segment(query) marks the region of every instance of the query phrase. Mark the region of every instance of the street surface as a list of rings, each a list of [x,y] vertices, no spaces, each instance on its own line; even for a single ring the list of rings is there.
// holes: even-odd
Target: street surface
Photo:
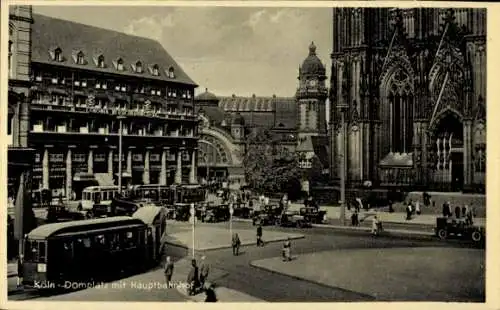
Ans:
[[[272,272],[251,266],[251,262],[281,256],[282,242],[267,243],[265,247],[247,246],[241,247],[241,256],[233,257],[231,248],[205,251],[206,259],[212,267],[213,272],[208,280],[216,283],[218,287],[226,287],[266,301],[285,302],[352,301],[364,301],[375,300],[376,297],[361,291],[350,290],[340,285],[333,287]],[[474,253],[463,258],[468,265],[472,259],[478,264],[484,264],[484,249],[477,249],[463,242],[444,242],[436,240],[420,240],[416,238],[379,237],[375,239],[365,232],[351,232],[333,231],[327,228],[298,229],[294,228],[279,228],[271,226],[264,228],[263,239],[266,240],[266,232],[275,231],[305,234],[305,239],[292,240],[292,255],[300,257],[307,254],[325,251],[341,252],[365,249],[374,249],[380,252],[391,252],[395,249],[406,249],[425,248],[425,253],[414,252],[414,259],[424,258],[428,255],[436,255],[445,248],[449,251],[465,249]],[[53,300],[146,301],[183,301],[187,298],[176,290],[153,290],[149,291],[134,289],[99,290],[94,288],[49,297]],[[459,294],[454,289],[443,293],[450,300],[463,300],[465,294],[471,302],[484,299],[484,290],[478,290],[474,287],[462,287],[463,291],[468,293]],[[133,276],[134,281],[144,282],[162,278],[162,269]],[[188,249],[168,246],[168,254],[177,260],[189,255]],[[453,272],[454,283],[465,283],[471,275],[468,270]],[[9,300],[24,300],[37,297],[37,293],[18,293],[9,296]],[[427,276],[426,281],[443,281],[438,274],[431,274],[426,268],[416,269]],[[403,282],[407,281],[410,286],[420,285],[425,287],[428,283],[422,282],[420,277],[405,277]],[[427,300],[427,293],[420,291],[415,291],[407,296],[417,300]],[[248,222],[235,222],[232,229],[256,229]],[[389,286],[394,284],[401,285],[399,281],[391,282],[383,279],[379,281],[375,278],[372,284]],[[450,263],[447,260],[437,259],[433,262],[437,269]],[[357,260],[370,264],[374,258],[370,255],[363,255]],[[228,229],[228,223],[217,223],[212,226]],[[357,271],[343,268],[342,272],[355,275]],[[478,261],[477,257],[483,257],[483,261]],[[376,268],[384,268],[383,264]],[[9,278],[9,282],[16,278]],[[400,263],[404,266],[404,261]]]

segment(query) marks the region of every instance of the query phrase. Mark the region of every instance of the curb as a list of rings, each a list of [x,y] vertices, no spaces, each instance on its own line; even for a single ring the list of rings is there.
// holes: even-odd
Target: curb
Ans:
[[[434,237],[434,233],[418,230],[400,230],[386,229],[381,236],[388,236],[386,235],[395,236],[404,236],[427,237]],[[335,230],[339,230],[357,232],[370,232],[372,228],[368,227],[358,227],[344,226],[325,224],[312,224],[312,227],[325,228]],[[239,219],[234,221],[245,222],[252,222],[251,220],[245,219]]]
[[[229,249],[233,247],[230,245],[221,245],[223,246],[218,245],[218,246],[209,247],[194,249],[197,251],[208,251],[224,249]],[[172,242],[167,241],[165,242],[171,246],[174,246],[186,249],[192,249],[191,247],[187,245],[174,243]],[[299,234],[297,234],[290,237],[288,237],[292,240],[304,239],[306,235]],[[240,246],[247,246],[256,245],[256,241],[250,241],[246,242],[242,242]],[[286,239],[281,238],[278,240],[264,240],[265,243],[271,243],[280,242],[286,240]]]
[[[297,276],[284,273],[276,271],[266,267],[256,265],[252,260],[249,264],[251,267],[260,269],[271,273],[289,277],[300,281],[305,281],[330,289],[336,289],[345,292],[359,295],[364,297],[372,301],[376,301],[376,297],[366,294],[341,288],[342,287],[336,287],[332,286],[313,280],[304,279],[304,278]]]

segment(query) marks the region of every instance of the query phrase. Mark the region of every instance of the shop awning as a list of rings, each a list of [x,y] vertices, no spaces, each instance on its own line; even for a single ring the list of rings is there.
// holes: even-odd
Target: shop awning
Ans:
[[[76,173],[73,179],[73,181],[92,181],[96,180],[94,174],[88,173]]]

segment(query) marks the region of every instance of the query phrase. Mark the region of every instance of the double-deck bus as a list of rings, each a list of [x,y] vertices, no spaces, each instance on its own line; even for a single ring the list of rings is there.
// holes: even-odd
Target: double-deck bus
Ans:
[[[30,232],[27,236],[24,243],[23,284],[29,286],[40,289],[66,289],[85,288],[78,285],[101,280],[107,280],[122,272],[128,272],[152,266],[157,263],[162,254],[160,240],[166,230],[164,209],[157,207],[149,207],[131,217],[123,216],[48,224],[40,226]]]

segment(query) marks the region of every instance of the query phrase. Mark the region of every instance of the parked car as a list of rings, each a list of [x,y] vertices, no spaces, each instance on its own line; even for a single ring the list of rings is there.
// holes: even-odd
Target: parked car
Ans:
[[[268,205],[263,208],[263,210],[254,212],[252,221],[254,226],[255,225],[274,225],[276,221],[276,220],[281,214],[283,209],[281,206],[277,205]]]
[[[275,225],[285,227],[295,227],[299,228],[308,227],[312,227],[311,223],[308,218],[304,217],[306,216],[300,215],[300,211],[287,211],[282,213],[280,217],[276,219],[275,224]]]
[[[325,220],[326,211],[322,210],[318,210],[317,208],[313,207],[304,207],[300,209],[300,215],[304,216],[304,218],[306,218],[308,222],[315,224],[320,224],[324,222]]]
[[[466,219],[456,219],[444,217],[438,217],[436,220],[436,225],[435,232],[436,236],[443,240],[447,239],[451,237],[466,239],[471,240],[476,243],[480,243],[484,242],[485,236],[485,231],[484,227],[477,226],[472,224],[468,223]]]

